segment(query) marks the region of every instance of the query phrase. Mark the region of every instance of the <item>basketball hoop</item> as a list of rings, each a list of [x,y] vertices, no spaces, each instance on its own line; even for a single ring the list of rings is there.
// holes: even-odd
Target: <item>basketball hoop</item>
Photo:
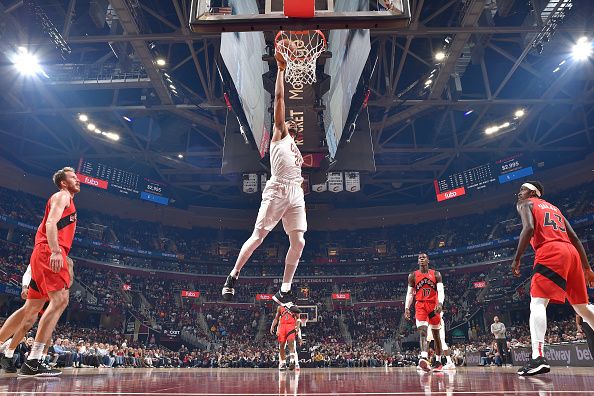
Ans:
[[[275,41],[275,50],[282,55],[287,64],[285,75],[285,81],[295,86],[301,84],[312,84],[316,82],[316,62],[319,56],[326,50],[327,44],[325,36],[320,30],[307,30],[303,31],[279,31],[276,36]]]

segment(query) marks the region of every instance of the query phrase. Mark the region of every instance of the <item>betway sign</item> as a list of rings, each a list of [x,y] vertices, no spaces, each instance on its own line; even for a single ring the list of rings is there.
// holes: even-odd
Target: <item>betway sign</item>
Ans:
[[[200,296],[200,292],[198,291],[192,291],[182,290],[181,293],[181,297],[194,298],[199,298]]]
[[[462,196],[466,194],[465,187],[461,187],[456,189],[437,194],[437,201],[439,202]]]
[[[77,177],[81,183],[89,185],[103,189],[107,189],[108,187],[108,182],[104,180],[99,179],[88,176],[78,173],[77,172]]]
[[[550,345],[545,346],[544,354],[546,358],[552,366],[589,367],[594,366],[594,361],[586,343],[574,343],[572,344]],[[523,365],[528,362],[531,356],[531,351],[527,348],[512,348],[512,357],[514,365]]]

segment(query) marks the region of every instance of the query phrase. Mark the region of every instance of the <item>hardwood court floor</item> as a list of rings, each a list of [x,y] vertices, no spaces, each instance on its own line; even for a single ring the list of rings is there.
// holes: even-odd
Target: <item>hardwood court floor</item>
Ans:
[[[141,395],[197,396],[202,395],[353,395],[514,395],[518,394],[537,395],[565,395],[594,394],[594,368],[553,368],[551,373],[536,377],[521,378],[516,375],[517,368],[472,368],[459,368],[456,372],[440,373],[419,373],[413,368],[325,369],[303,369],[299,372],[280,372],[274,369],[81,369],[65,370],[62,376],[54,378],[18,378],[14,375],[0,374],[0,395]]]

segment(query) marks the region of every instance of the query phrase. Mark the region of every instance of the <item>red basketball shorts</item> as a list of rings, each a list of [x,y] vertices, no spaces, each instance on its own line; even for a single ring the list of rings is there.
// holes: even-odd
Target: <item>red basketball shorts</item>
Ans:
[[[549,242],[538,248],[535,259],[531,284],[531,296],[550,299],[553,302],[564,304],[566,297],[570,304],[584,304],[588,303],[588,297],[584,274],[581,265],[579,254],[575,248],[570,244],[562,242]]]
[[[441,313],[437,314],[434,314],[434,311],[437,305],[437,301],[417,301],[415,304],[415,316],[417,327],[422,326],[429,325],[436,326],[440,324],[441,320]]]
[[[35,246],[30,260],[32,276],[32,280],[27,297],[29,299],[47,299],[49,292],[61,290],[69,287],[70,281],[70,276],[68,268],[67,256],[63,248],[61,249],[63,260],[63,265],[60,271],[56,273],[51,270],[50,262],[51,251],[48,244],[40,243]],[[33,288],[35,293],[31,293]]]
[[[292,343],[295,339],[296,335],[296,325],[294,324],[281,324],[279,325],[278,334],[278,339],[279,343],[283,343],[288,341]]]

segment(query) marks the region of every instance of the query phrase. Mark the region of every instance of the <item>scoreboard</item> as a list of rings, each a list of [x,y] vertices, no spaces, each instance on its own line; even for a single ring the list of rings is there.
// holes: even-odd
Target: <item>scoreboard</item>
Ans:
[[[89,185],[133,198],[141,199],[163,205],[169,205],[169,197],[167,185],[163,183],[151,180],[136,173],[123,170],[103,163],[87,160],[80,158],[77,175],[81,183]]]
[[[466,194],[472,190],[480,190],[495,182],[502,184],[534,174],[532,166],[525,166],[526,159],[520,153],[500,160],[485,164],[454,174],[442,179],[434,181],[437,201],[442,201],[458,197]]]

